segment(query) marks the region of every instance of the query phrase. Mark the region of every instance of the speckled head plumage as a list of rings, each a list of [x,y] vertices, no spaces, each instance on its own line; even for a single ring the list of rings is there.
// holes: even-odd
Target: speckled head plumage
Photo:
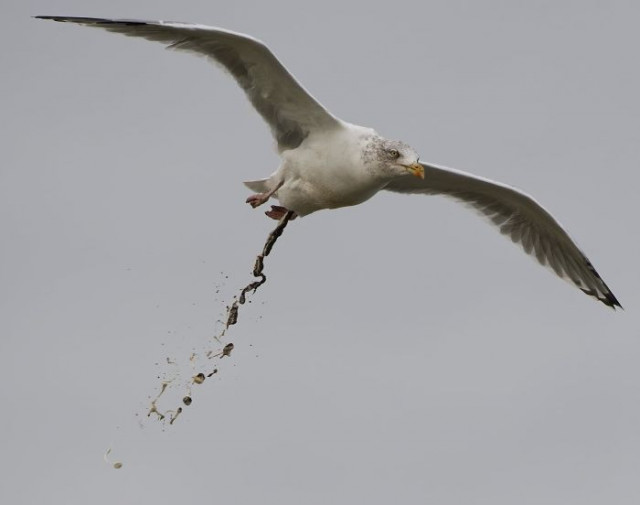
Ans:
[[[413,148],[404,142],[397,140],[391,140],[376,136],[372,136],[368,138],[362,153],[362,159],[365,165],[370,169],[372,173],[385,177],[391,178],[410,174],[424,179],[424,168],[418,163],[419,157]]]

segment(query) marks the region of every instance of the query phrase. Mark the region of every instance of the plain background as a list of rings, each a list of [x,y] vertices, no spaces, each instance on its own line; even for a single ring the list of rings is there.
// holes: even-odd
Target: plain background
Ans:
[[[300,504],[636,504],[640,502],[640,390],[638,184],[640,137],[639,2],[552,1],[290,2],[112,0],[108,2],[26,0],[2,3],[1,60],[0,272],[1,502],[14,504],[255,503]],[[95,30],[30,19],[36,13],[193,21],[241,31],[265,40],[298,79],[337,116],[411,143],[425,160],[466,170],[525,189],[556,215],[582,247],[627,310],[614,312],[549,274],[465,208],[445,199],[384,194],[358,207],[316,214],[290,224],[266,265],[268,280],[228,335],[237,350],[218,364],[221,372],[194,391],[194,402],[171,427],[145,418],[150,395],[158,393],[159,378],[181,374],[174,384],[189,380],[189,353],[218,348],[212,337],[232,295],[248,281],[255,256],[274,223],[244,204],[248,192],[239,182],[268,175],[279,163],[267,129],[234,83],[218,69],[193,56],[164,51],[160,45]],[[101,459],[108,447],[125,466],[117,472]]]

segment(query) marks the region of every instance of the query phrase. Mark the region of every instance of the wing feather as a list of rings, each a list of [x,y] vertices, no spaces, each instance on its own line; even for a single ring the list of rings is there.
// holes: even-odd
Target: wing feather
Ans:
[[[531,197],[511,187],[472,175],[464,172],[433,165],[422,164],[425,170],[425,179],[407,176],[395,179],[387,185],[385,189],[399,193],[445,195],[469,205],[477,211],[515,243],[519,244],[527,254],[532,256],[542,265],[548,268],[561,278],[572,283],[587,294],[596,298],[606,305],[615,308],[621,305],[585,255],[553,216],[548,212]]]
[[[139,37],[166,44],[167,48],[190,52],[205,56],[224,67],[244,91],[254,107],[269,125],[281,151],[297,147],[313,129],[329,129],[339,127],[340,121],[333,116],[314,98],[305,90],[262,42],[246,35],[208,26],[174,22],[126,20],[80,17],[48,16],[35,16],[40,19],[75,23],[81,25],[100,28],[128,36]]]

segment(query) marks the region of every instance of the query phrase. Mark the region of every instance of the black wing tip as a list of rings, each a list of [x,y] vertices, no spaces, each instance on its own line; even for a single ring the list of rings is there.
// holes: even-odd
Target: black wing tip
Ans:
[[[614,310],[617,308],[624,310],[623,306],[622,306],[614,295],[610,292],[609,292],[605,295],[606,301],[605,303],[601,298],[601,301]]]
[[[599,294],[592,290],[580,288],[584,293],[599,300],[601,302],[614,310],[617,308],[624,310],[624,309],[615,296],[609,289],[604,293]]]
[[[623,308],[615,296],[608,287],[602,278],[598,273],[586,256],[585,259],[587,266],[599,281],[601,282],[604,289],[601,294],[593,293],[593,296],[596,296],[601,302],[615,310],[617,306],[618,307],[623,310]]]
[[[32,17],[36,19],[51,20],[58,22],[68,22],[81,24],[104,25],[114,24],[134,26],[139,25],[145,25],[150,23],[144,21],[123,19],[123,20],[100,18],[85,17],[63,16],[37,15]]]

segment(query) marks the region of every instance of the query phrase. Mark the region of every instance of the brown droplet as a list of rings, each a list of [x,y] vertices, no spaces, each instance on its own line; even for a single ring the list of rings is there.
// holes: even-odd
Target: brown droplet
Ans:
[[[231,353],[234,348],[234,344],[232,343],[227,343],[229,344],[225,345],[222,351],[221,359],[224,356],[230,356]]]
[[[157,398],[151,402],[150,408],[148,412],[147,417],[151,417],[151,414],[156,414],[159,420],[162,421],[165,417],[165,415],[159,411],[158,411],[156,403],[157,399]]]
[[[206,376],[209,377],[210,377],[218,372],[218,369],[217,368],[215,369],[210,373]]]
[[[205,375],[203,373],[199,373],[192,378],[193,382],[197,384],[201,384],[203,383],[205,379]]]
[[[172,415],[170,420],[170,424],[171,426],[174,422],[182,412],[182,407],[179,407],[176,411],[174,415]]]
[[[238,303],[236,302],[235,301],[229,309],[228,314],[228,318],[226,323],[226,327],[228,327],[237,323],[238,317]]]
[[[192,403],[192,398],[189,396],[185,396],[183,399],[183,403],[188,406]]]
[[[111,448],[108,448],[106,452],[103,457],[105,462],[112,465],[113,468],[118,469],[122,467],[122,463],[118,461],[112,463],[109,458],[109,454],[111,453]]]

